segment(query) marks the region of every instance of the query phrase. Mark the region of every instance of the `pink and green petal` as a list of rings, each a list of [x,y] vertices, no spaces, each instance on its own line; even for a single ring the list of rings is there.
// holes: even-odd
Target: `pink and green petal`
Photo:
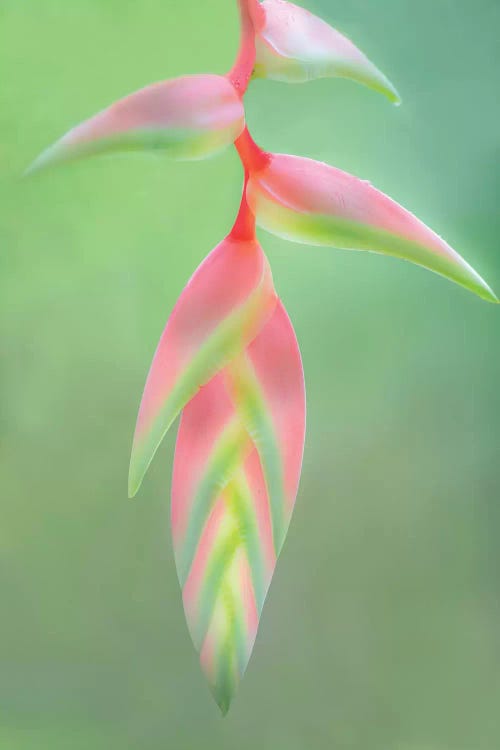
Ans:
[[[176,305],[161,337],[147,380],[139,412],[130,463],[129,490],[131,496],[135,495],[161,440],[178,414],[202,386],[252,341],[273,313],[277,301],[269,264],[256,240],[242,241],[228,237],[213,250],[194,274]]]
[[[492,290],[473,268],[439,236],[409,212],[370,184],[329,165],[304,158],[285,155],[272,155],[265,167],[252,175],[247,188],[247,198],[260,226],[277,235],[293,241],[321,246],[331,246],[347,249],[368,250],[409,260],[451,280],[491,302],[498,302]]]
[[[122,99],[70,131],[60,140],[40,155],[28,171],[33,172],[50,165],[89,156],[123,151],[128,152],[150,150],[162,152],[175,159],[186,160],[202,159],[213,154],[234,142],[244,128],[245,120],[243,104],[233,86],[224,76],[208,75],[187,76],[150,85]]]
[[[399,96],[394,87],[386,77],[352,42],[321,19],[303,8],[283,0],[265,0],[261,6],[265,18],[256,27],[256,62],[254,76],[295,83],[328,77],[341,77],[354,80],[371,88],[385,95],[394,103],[399,103]]]
[[[211,689],[222,711],[226,713],[249,660],[266,596],[293,510],[300,476],[305,430],[305,394],[301,359],[293,328],[282,305],[278,303],[274,314],[248,348],[201,389],[184,410],[177,439],[172,490],[172,529],[176,561],[189,630]]]

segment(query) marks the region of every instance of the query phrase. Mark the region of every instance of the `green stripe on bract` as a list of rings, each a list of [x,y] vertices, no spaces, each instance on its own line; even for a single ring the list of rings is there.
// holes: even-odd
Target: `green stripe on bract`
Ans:
[[[254,506],[244,471],[238,468],[233,478],[224,489],[224,501],[228,515],[224,519],[207,566],[199,595],[198,608],[198,622],[195,629],[193,639],[197,648],[201,646],[202,640],[206,633],[215,604],[217,588],[223,578],[225,570],[230,564],[238,550],[245,555],[251,572],[252,584],[257,610],[261,614],[267,592],[268,583],[261,542],[259,536]]]
[[[58,142],[42,153],[28,170],[29,174],[46,167],[100,155],[149,151],[162,153],[175,160],[198,160],[214,154],[230,145],[239,135],[243,126],[241,122],[223,130],[165,129],[142,129],[122,133],[110,138],[100,138],[72,143],[71,140]]]
[[[192,503],[190,510],[186,534],[177,553],[177,566],[179,579],[182,588],[186,581],[205,525],[217,498],[228,483],[244,457],[248,443],[248,434],[238,420],[234,420],[224,431],[215,448]]]
[[[366,86],[372,90],[385,96],[394,104],[399,105],[401,102],[401,98],[397,90],[388,78],[375,66],[370,63],[370,69],[360,63],[350,62],[339,62],[327,72],[326,71],[325,76],[335,76],[341,78],[349,79]]]
[[[274,547],[276,556],[280,553],[286,534],[288,523],[286,516],[286,504],[283,477],[282,459],[276,434],[265,398],[252,366],[247,356],[243,355],[233,361],[228,368],[236,395],[235,404],[254,443],[259,455],[267,489],[271,515]]]
[[[399,236],[375,227],[325,215],[301,213],[265,199],[258,198],[257,219],[259,226],[278,236],[291,241],[315,245],[336,247],[340,249],[350,249],[372,251],[410,261],[436,273],[460,285],[484,299],[491,302],[499,302],[493,292],[475,270],[462,259],[456,262],[437,251],[432,250]]]
[[[239,531],[231,518],[228,523],[223,522],[221,531],[212,551],[206,568],[203,582],[199,597],[196,622],[192,634],[194,645],[199,650],[207,633],[217,602],[217,598],[228,569],[242,543]]]
[[[245,553],[241,550],[235,557],[227,572],[221,594],[224,604],[229,625],[228,634],[226,640],[228,646],[232,645],[236,657],[237,677],[238,682],[245,670],[248,662],[249,653],[245,611],[240,584],[239,566],[241,561],[241,556]]]
[[[268,584],[262,544],[260,539],[255,507],[246,478],[245,471],[238,470],[228,488],[228,504],[237,523],[249,564],[257,610],[260,616],[266,596]]]
[[[192,629],[193,641],[197,649],[201,648],[217,605],[217,600],[221,587],[238,555],[244,555],[249,565],[257,609],[261,613],[267,591],[267,584],[263,559],[254,507],[244,472],[242,469],[236,471],[233,479],[226,487],[223,492],[226,514],[221,523],[217,539],[210,554],[198,598],[196,621]],[[240,673],[245,669],[249,651],[245,648],[239,651]],[[234,583],[238,590],[238,581]],[[239,602],[243,610],[244,604]]]
[[[336,60],[329,59],[303,60],[291,58],[270,50],[269,46],[261,40],[257,40],[257,61],[253,74],[254,78],[268,79],[288,83],[305,83],[312,80],[326,78],[342,78],[355,81],[385,96],[394,104],[400,104],[401,99],[396,89],[387,77],[372,64],[368,67],[354,61]]]
[[[229,709],[231,701],[236,691],[242,671],[242,654],[246,649],[244,628],[242,614],[230,583],[226,582],[223,586],[221,593],[222,605],[226,621],[226,635],[221,641],[216,653],[216,661],[217,665],[215,683],[212,687],[213,694],[224,716]]]
[[[207,383],[210,379],[214,375],[243,350],[247,344],[249,322],[256,318],[266,292],[265,289],[267,269],[265,269],[262,280],[246,302],[224,320],[198,350],[176,383],[152,424],[146,429],[142,438],[137,439],[131,458],[129,480],[129,493],[131,497],[135,495],[162,439],[179,413],[196,393],[200,386]]]

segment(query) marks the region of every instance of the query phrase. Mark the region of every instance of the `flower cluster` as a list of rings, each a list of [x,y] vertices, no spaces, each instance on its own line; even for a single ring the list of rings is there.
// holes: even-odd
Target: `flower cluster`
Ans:
[[[265,152],[252,139],[245,123],[244,96],[250,82],[258,78],[300,83],[314,78],[340,76],[365,84],[398,104],[398,94],[386,77],[345,37],[308,11],[283,0],[240,0],[241,43],[237,60],[228,75],[195,75],[157,83],[132,94],[70,131],[34,163],[32,171],[50,164],[107,152],[154,149],[176,159],[202,159],[234,143],[243,165],[244,183],[239,213],[228,236],[206,257],[183,291],[169,319],[153,359],[139,411],[130,464],[129,491],[135,496],[160,442],[178,415],[182,414],[175,454],[172,494],[172,535],[187,622],[205,673],[222,712],[227,711],[252,650],[263,605],[292,514],[300,476],[305,432],[305,393],[301,358],[293,327],[275,289],[269,264],[256,237],[256,225],[294,242],[373,251],[408,259],[464,286],[486,300],[497,301],[487,284],[447,243],[414,216],[365,181],[310,159]]]

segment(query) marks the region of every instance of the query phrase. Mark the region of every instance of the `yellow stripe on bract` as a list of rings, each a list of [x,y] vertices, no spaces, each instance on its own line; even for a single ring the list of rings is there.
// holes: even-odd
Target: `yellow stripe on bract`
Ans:
[[[235,418],[225,429],[215,446],[191,504],[186,532],[176,556],[179,579],[182,587],[184,586],[194,559],[199,542],[211,511],[218,497],[230,481],[235,472],[248,453],[251,447],[247,432],[240,419]]]
[[[250,654],[248,646],[249,640],[249,635],[247,631],[244,600],[243,593],[241,587],[240,569],[242,561],[242,558],[246,557],[244,548],[240,547],[235,556],[227,572],[222,593],[224,600],[230,623],[230,636],[228,639],[228,644],[233,646],[237,661],[237,667],[238,679],[241,677],[247,665]]]
[[[250,491],[244,469],[239,467],[226,491],[226,502],[232,513],[239,530],[240,535],[245,551],[251,573],[252,583],[257,609],[260,615],[263,606],[269,582],[262,543],[259,533],[258,523],[255,504]]]
[[[231,513],[227,510],[221,522],[216,539],[209,556],[198,596],[196,620],[191,629],[191,633],[195,647],[200,649],[205,637],[215,609],[218,595],[228,570],[243,542],[240,531]]]
[[[224,130],[165,129],[147,128],[122,132],[114,136],[72,142],[63,139],[46,149],[27,170],[25,174],[32,174],[46,168],[91,157],[121,153],[129,153],[146,151],[157,152],[179,161],[194,161],[203,159],[225,149],[241,132],[243,125],[240,121]]]
[[[217,703],[224,714],[228,711],[230,704],[248,660],[247,636],[244,621],[243,606],[239,589],[238,567],[239,561],[236,556],[228,569],[219,589],[219,593],[214,603],[213,615],[208,628],[207,633],[211,641],[215,643],[215,667],[214,674],[209,676],[211,689]]]
[[[282,460],[279,444],[268,405],[259,383],[254,369],[247,355],[244,354],[232,361],[228,369],[230,375],[235,405],[258,452],[267,488],[272,524],[274,547],[276,556],[278,556],[285,538],[289,520],[286,516],[286,506]]]
[[[291,241],[313,245],[335,247],[339,249],[349,249],[370,251],[406,260],[425,268],[446,278],[474,293],[486,301],[497,303],[498,299],[488,285],[467,262],[450,248],[455,258],[391,232],[371,225],[349,221],[335,216],[300,212],[268,199],[257,192],[257,219],[259,226],[276,235]]]
[[[179,557],[179,577],[188,576],[187,570],[188,560],[194,559],[198,545],[204,543],[203,536],[210,513],[216,501],[222,494],[225,510],[217,532],[217,536],[211,548],[198,595],[195,620],[190,628],[194,644],[197,648],[201,647],[216,605],[217,594],[233,562],[238,555],[244,555],[251,573],[252,586],[258,613],[262,610],[269,582],[258,526],[256,510],[243,466],[250,445],[245,427],[239,414],[215,447],[193,503],[187,536],[182,545]]]

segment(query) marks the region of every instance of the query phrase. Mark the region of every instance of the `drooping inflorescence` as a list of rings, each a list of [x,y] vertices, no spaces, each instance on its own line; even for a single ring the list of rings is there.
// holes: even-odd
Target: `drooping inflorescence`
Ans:
[[[174,460],[171,525],[176,563],[190,633],[217,703],[225,714],[250,657],[267,591],[289,526],[300,477],[305,431],[305,393],[301,357],[292,324],[276,292],[268,261],[256,237],[256,224],[274,234],[296,242],[373,251],[407,259],[451,279],[489,301],[498,301],[486,283],[447,243],[406,210],[366,182],[325,164],[295,156],[266,153],[254,142],[246,126],[243,99],[250,81],[259,77],[297,83],[320,77],[341,76],[363,83],[398,104],[398,94],[386,77],[345,37],[308,11],[283,0],[240,0],[241,42],[237,60],[228,75],[194,75],[153,84],[118,102],[72,130],[37,159],[29,171],[86,156],[117,151],[153,149],[176,159],[202,159],[234,143],[243,165],[244,180],[240,211],[229,234],[204,260],[184,289],[167,323],[152,362],[139,411],[130,464],[129,494],[134,497],[161,441],[177,416],[182,414]]]

